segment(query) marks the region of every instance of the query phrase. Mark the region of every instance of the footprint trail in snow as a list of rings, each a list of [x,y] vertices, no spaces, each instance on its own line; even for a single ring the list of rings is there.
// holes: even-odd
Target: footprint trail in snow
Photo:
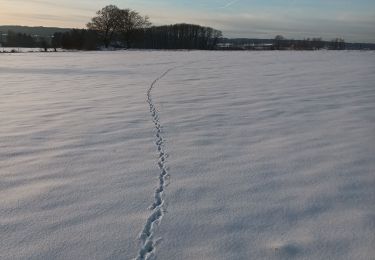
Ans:
[[[158,166],[160,170],[159,179],[159,184],[155,192],[154,201],[150,208],[152,210],[151,214],[148,218],[146,223],[140,235],[141,244],[141,248],[138,255],[137,260],[147,260],[151,258],[155,255],[155,252],[157,241],[154,236],[155,228],[160,222],[164,215],[165,209],[164,192],[168,176],[168,173],[166,165],[166,161],[167,155],[165,151],[165,141],[162,135],[162,127],[160,123],[159,118],[158,112],[153,102],[151,93],[157,82],[167,75],[174,68],[170,68],[152,82],[147,92],[147,101],[155,128],[156,145],[159,155]]]

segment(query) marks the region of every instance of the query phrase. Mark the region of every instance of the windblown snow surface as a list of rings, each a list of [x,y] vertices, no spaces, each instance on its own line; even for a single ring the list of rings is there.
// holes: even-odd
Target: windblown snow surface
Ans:
[[[375,259],[375,52],[191,52],[125,51],[121,52],[99,52],[0,54],[0,259],[312,259]]]

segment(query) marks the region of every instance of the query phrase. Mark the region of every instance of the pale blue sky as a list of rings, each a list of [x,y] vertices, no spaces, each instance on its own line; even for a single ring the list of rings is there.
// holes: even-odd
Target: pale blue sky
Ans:
[[[342,37],[349,41],[375,42],[375,0],[249,0],[122,0],[65,0],[61,1],[43,0],[0,0],[0,24],[36,25],[49,26],[72,27],[83,28],[95,11],[108,4],[114,4],[122,8],[129,8],[137,10],[142,14],[150,16],[152,22],[157,25],[184,22],[201,24],[214,27],[223,31],[225,36],[232,37],[245,37],[272,38],[277,34],[281,34],[289,38],[315,37],[320,36],[326,39],[337,37]]]

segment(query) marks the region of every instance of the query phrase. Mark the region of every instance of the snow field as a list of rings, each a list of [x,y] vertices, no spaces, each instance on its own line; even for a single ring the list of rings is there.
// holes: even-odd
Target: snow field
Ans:
[[[126,52],[100,52],[4,54],[0,56],[0,119],[2,123],[0,130],[0,259],[132,259],[136,258],[187,259],[372,259],[374,242],[375,98],[375,52],[196,52],[130,51]],[[142,235],[155,209],[162,205],[163,214],[142,242]],[[147,239],[153,243],[152,254],[141,254]],[[171,176],[164,181],[163,169]]]

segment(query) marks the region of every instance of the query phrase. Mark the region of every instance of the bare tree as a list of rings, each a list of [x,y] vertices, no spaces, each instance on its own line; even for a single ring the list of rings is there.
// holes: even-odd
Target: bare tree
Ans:
[[[113,5],[109,5],[96,12],[97,16],[93,17],[90,23],[86,24],[88,29],[96,31],[101,37],[106,48],[108,47],[112,40],[115,33],[118,29],[120,25],[119,20],[120,22],[121,10],[117,6]]]
[[[319,50],[323,48],[324,48],[324,41],[323,43],[322,38],[313,38],[312,41],[313,48]]]
[[[282,44],[284,40],[285,42],[285,38],[281,35],[277,35],[274,39],[274,47],[276,50],[280,50],[282,48]]]
[[[330,44],[330,49],[335,50],[344,50],[345,48],[345,44],[346,46],[344,39],[340,38],[335,38],[337,39],[333,39]]]
[[[147,16],[143,17],[137,12],[130,9],[120,9],[114,5],[108,5],[96,13],[97,15],[87,24],[87,28],[91,30],[96,31],[101,37],[106,48],[109,46],[113,39],[116,34],[121,34],[129,47],[131,39],[132,33],[136,30],[148,27],[151,25]]]
[[[123,37],[127,45],[127,47],[130,47],[130,42],[131,44],[132,37],[135,31],[140,29],[144,29],[151,26],[151,23],[148,16],[143,17],[137,12],[133,10],[129,9],[123,9],[121,10],[120,10],[118,31],[120,32]]]

